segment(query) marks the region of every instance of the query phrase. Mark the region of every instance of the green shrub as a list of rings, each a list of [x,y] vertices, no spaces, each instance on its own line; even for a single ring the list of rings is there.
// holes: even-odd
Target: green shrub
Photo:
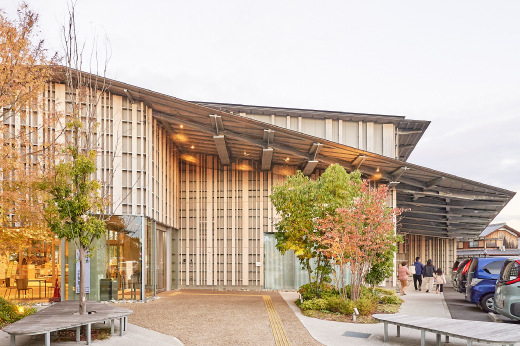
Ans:
[[[300,307],[303,310],[326,310],[328,305],[327,300],[318,298],[313,298],[315,299],[308,300],[303,302]]]
[[[306,284],[301,286],[298,291],[301,295],[304,301],[309,300],[316,298],[324,298],[328,297],[339,296],[339,292],[337,291],[336,287],[330,284],[324,283],[316,287],[316,285]]]
[[[366,295],[373,295],[373,294],[372,290],[367,287],[363,286],[362,289],[361,297],[365,296]],[[351,286],[349,285],[346,286],[347,296],[350,300],[351,298]]]
[[[371,297],[366,297],[366,296],[361,298],[354,303],[360,314],[360,315],[367,316],[372,315],[377,309],[377,301],[376,301]]]
[[[350,300],[345,301],[339,297],[330,297],[326,299],[327,301],[327,309],[332,312],[339,313],[347,315],[351,315],[353,313],[354,305],[352,301]]]
[[[376,292],[380,293],[384,295],[395,295],[395,290],[382,288],[375,288],[375,292]]]
[[[23,318],[36,312],[36,310],[34,307],[17,305],[0,297],[0,327],[3,327],[7,325],[15,322]]]
[[[381,298],[381,299],[384,304],[388,304],[401,305],[402,303],[402,302],[401,298],[400,298],[394,294],[392,295],[386,295]]]

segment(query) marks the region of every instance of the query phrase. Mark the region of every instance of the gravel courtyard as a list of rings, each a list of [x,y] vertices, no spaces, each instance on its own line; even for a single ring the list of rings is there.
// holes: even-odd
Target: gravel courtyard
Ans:
[[[136,303],[117,304],[115,305],[135,311],[129,318],[130,323],[162,333],[176,337],[187,346],[204,345],[310,345],[322,345],[311,336],[278,292],[233,291],[199,290],[181,290],[173,292],[164,292],[159,295],[159,299],[146,303]],[[275,331],[273,336],[270,319],[273,323]]]

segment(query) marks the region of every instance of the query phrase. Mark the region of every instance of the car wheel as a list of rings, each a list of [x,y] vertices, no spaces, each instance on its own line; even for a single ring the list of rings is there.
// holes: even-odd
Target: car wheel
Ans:
[[[494,310],[494,294],[492,293],[484,295],[481,299],[480,304],[482,310],[487,313],[495,311]]]

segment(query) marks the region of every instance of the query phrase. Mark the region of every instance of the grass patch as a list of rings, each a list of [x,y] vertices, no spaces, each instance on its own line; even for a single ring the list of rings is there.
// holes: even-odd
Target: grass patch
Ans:
[[[67,330],[62,330],[58,331],[58,336],[55,342],[76,342],[76,330],[69,329]],[[111,337],[111,328],[104,328],[94,329],[94,327],[91,331],[91,341],[98,340],[103,340],[107,339]],[[82,327],[80,334],[80,341],[87,341],[86,334],[86,327]]]

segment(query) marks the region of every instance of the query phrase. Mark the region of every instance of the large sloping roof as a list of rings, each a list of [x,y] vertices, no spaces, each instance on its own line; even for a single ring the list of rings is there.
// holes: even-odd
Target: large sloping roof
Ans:
[[[318,169],[324,169],[331,164],[338,163],[350,171],[358,169],[368,178],[380,181],[396,188],[397,206],[408,209],[400,223],[399,232],[446,237],[467,237],[472,238],[480,234],[516,193],[514,192],[435,170],[390,158],[266,123],[228,112],[212,108],[120,82],[110,80],[109,91],[121,95],[131,95],[133,99],[143,102],[153,109],[153,115],[171,134],[181,152],[217,155],[226,153],[233,159],[262,160],[267,148],[271,149],[272,165],[293,165],[302,168],[311,163]]]
[[[507,231],[518,236],[520,236],[520,232],[519,232],[508,226],[507,226],[505,222],[502,223],[492,224],[491,224],[487,227],[484,230],[479,236],[479,238],[483,238],[501,228],[503,228]]]
[[[210,102],[193,101],[194,103],[233,114],[238,114],[242,113],[247,114],[298,116],[306,118],[317,118],[340,119],[347,121],[362,121],[373,122],[383,124],[393,123],[396,127],[398,131],[399,151],[398,159],[402,161],[406,161],[429,125],[430,121],[407,119],[403,116],[385,115],[347,112],[304,109],[245,105]]]

